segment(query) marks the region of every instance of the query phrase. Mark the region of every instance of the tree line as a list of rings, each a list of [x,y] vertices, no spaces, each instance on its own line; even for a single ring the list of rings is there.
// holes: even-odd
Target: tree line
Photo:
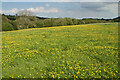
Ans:
[[[6,31],[17,30],[22,29],[35,28],[50,27],[56,26],[60,26],[75,25],[85,24],[96,23],[100,23],[115,22],[119,22],[120,20],[120,18],[119,17],[112,19],[97,19],[87,18],[79,19],[64,17],[66,18],[48,18],[40,17],[29,14],[26,15],[26,12],[25,14],[21,12],[20,14],[13,15],[9,15],[1,14],[2,18],[2,30],[0,31]]]

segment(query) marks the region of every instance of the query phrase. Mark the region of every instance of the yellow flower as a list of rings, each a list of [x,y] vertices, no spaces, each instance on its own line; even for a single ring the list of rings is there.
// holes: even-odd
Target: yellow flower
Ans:
[[[54,77],[56,76],[52,75],[53,78],[56,78]]]
[[[43,78],[43,76],[40,77]]]
[[[76,73],[79,74],[79,71]]]
[[[70,69],[73,69],[71,66]]]
[[[78,78],[78,76],[75,77]]]
[[[63,71],[60,73],[65,73]]]
[[[35,73],[38,74],[38,73],[39,72]]]

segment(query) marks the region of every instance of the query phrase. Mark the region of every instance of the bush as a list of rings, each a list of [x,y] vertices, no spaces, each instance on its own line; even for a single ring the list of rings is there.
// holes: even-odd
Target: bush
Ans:
[[[13,24],[12,25],[14,29],[14,30],[18,30],[17,24],[19,24],[17,22],[13,21],[9,23]]]
[[[64,19],[60,18],[56,20],[54,20],[53,25],[54,26],[63,26],[67,25],[67,21]]]
[[[51,27],[53,23],[51,20],[52,19],[46,19],[42,22],[44,23],[44,27]]]
[[[64,18],[66,21],[67,25],[73,25],[73,22],[71,18],[66,18],[68,17]]]
[[[43,27],[44,25],[43,21],[39,20],[41,21],[37,21],[36,23],[36,27],[39,28]]]
[[[25,29],[29,28],[29,27],[31,23],[29,19],[27,18],[29,17],[20,17],[20,18],[16,20],[18,29]]]
[[[3,21],[2,26],[2,31],[10,31],[15,29],[13,28],[12,24],[11,24],[7,22],[5,24]]]
[[[76,25],[78,24],[78,20],[76,19],[72,19],[73,24]]]

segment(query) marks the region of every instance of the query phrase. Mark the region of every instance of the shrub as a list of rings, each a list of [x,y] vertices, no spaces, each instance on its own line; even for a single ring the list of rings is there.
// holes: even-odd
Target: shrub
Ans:
[[[11,24],[7,22],[5,24],[3,21],[2,26],[2,31],[10,31],[15,29],[13,28],[12,24]]]
[[[39,28],[43,27],[44,25],[43,21],[41,20],[36,22],[36,27]]]
[[[44,23],[44,27],[51,27],[53,23],[50,19],[46,19],[42,22]]]
[[[73,25],[73,22],[71,18],[66,18],[68,17],[64,18],[66,21],[67,25]]]
[[[64,19],[60,18],[56,20],[54,20],[53,25],[54,26],[63,26],[67,25],[67,21]]]
[[[14,29],[14,30],[18,30],[17,23],[16,21],[9,22],[12,24],[12,25]]]
[[[78,20],[76,19],[72,19],[73,24],[76,25],[78,24]]]

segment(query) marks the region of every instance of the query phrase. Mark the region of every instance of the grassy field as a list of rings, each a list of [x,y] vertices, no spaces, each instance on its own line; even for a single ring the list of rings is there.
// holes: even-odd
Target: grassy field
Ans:
[[[118,28],[118,24],[116,23],[106,23],[102,24],[96,24],[80,25],[68,26],[54,27],[27,29],[22,30],[10,31],[2,32],[2,77],[5,78],[11,77],[12,78],[102,78],[100,77],[107,78],[118,78]]]

